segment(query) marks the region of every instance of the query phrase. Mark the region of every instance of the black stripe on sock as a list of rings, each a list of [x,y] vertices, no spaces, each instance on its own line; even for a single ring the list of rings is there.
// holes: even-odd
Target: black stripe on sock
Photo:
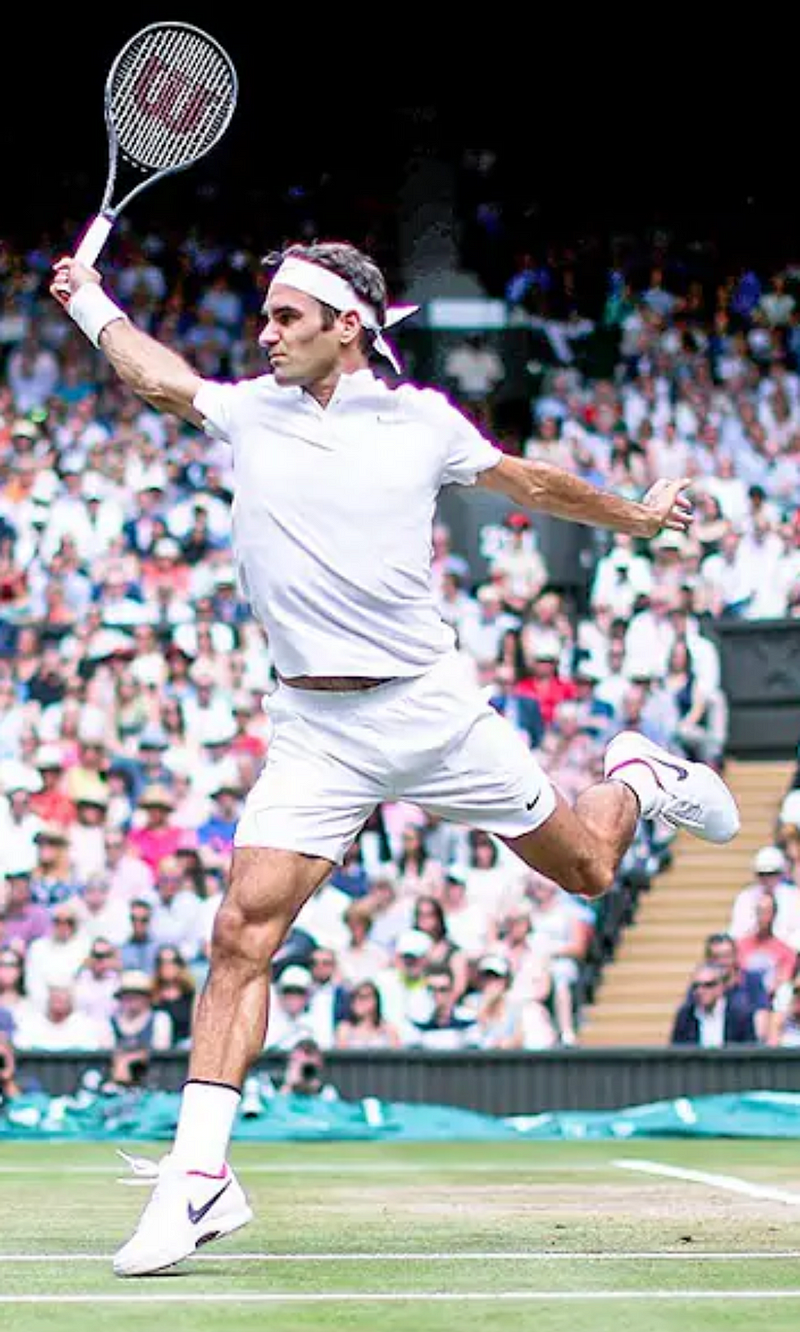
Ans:
[[[199,1078],[189,1078],[183,1085],[184,1088],[189,1085],[193,1084],[198,1085],[214,1086],[229,1089],[238,1095],[242,1095],[242,1089],[232,1084],[225,1082]]]

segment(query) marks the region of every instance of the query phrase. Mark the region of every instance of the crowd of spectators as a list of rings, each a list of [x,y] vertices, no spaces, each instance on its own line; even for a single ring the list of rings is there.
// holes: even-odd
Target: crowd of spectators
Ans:
[[[45,294],[52,253],[45,241],[25,254],[1,253],[0,311],[0,1028],[18,1048],[113,1050],[114,1078],[124,1084],[141,1078],[149,1050],[186,1048],[242,802],[269,746],[268,696],[275,682],[268,643],[239,593],[230,551],[231,462],[225,447],[132,398]],[[598,533],[587,608],[578,607],[552,582],[531,516],[514,511],[482,532],[487,572],[479,578],[438,521],[434,532],[433,577],[442,613],[455,629],[460,652],[493,705],[511,720],[570,799],[601,774],[603,748],[616,730],[629,728],[722,768],[729,721],[713,629],[716,618],[793,615],[800,600],[800,405],[793,273],[781,284],[733,275],[710,312],[672,294],[655,272],[639,291],[608,273],[608,312],[620,335],[614,373],[598,380],[558,362],[530,400],[530,430],[521,451],[633,496],[660,476],[692,478],[699,515],[691,537],[667,533],[648,545]],[[301,912],[277,960],[267,1047],[287,1051],[306,1039],[320,1048],[543,1048],[579,1042],[583,973],[597,932],[597,908],[523,867],[494,837],[432,820],[412,805],[381,805],[345,861]],[[139,323],[183,351],[207,377],[239,377],[264,372],[256,337],[263,294],[258,256],[197,235],[170,253],[128,232],[116,249],[107,284]],[[669,857],[669,829],[643,823],[620,873],[651,878]],[[503,365],[463,399],[467,411],[489,411]]]

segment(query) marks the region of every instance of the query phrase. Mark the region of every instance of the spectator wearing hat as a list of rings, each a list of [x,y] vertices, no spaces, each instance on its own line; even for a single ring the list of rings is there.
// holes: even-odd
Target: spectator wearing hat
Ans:
[[[2,830],[2,844],[0,848],[0,864],[32,865],[36,861],[35,838],[42,825],[42,820],[30,808],[31,794],[40,787],[40,779],[35,770],[20,762],[6,762],[0,771],[0,791],[4,791],[7,802]]]
[[[265,1043],[265,1049],[290,1051],[301,1039],[318,1040],[311,1008],[311,1003],[314,985],[311,973],[307,968],[297,965],[289,965],[283,969],[273,986],[269,1010],[269,1020]]]
[[[173,823],[174,799],[171,791],[164,785],[152,785],[145,788],[138,802],[138,811],[144,816],[144,822],[130,831],[128,838],[129,847],[148,865],[155,875],[162,860],[175,854],[186,834],[187,830]]]
[[[224,775],[212,793],[213,806],[210,815],[197,829],[197,837],[200,845],[210,847],[220,855],[227,857],[232,853],[234,837],[242,806],[242,792],[237,782],[231,777]]]
[[[116,993],[116,1009],[110,1022],[113,1048],[112,1069],[112,1081],[121,1086],[135,1085],[142,1082],[149,1066],[150,1056],[155,1051],[165,1051],[171,1048],[173,1041],[172,1022],[167,1012],[155,1009],[153,1001],[153,979],[149,974],[134,970],[124,970],[120,977]]]
[[[52,909],[52,934],[32,940],[26,955],[26,977],[28,993],[33,1003],[40,1011],[44,1009],[48,987],[53,986],[71,986],[90,949],[90,939],[80,927],[80,906],[75,900],[58,902]]]
[[[74,986],[71,979],[69,983],[49,983],[46,989],[41,1010],[33,1013],[20,1021],[15,1032],[15,1045],[18,1050],[76,1051],[97,1051],[110,1049],[113,1042],[109,1024],[78,1010],[75,1004]]]
[[[24,953],[33,940],[51,934],[51,922],[49,909],[33,900],[31,888],[31,871],[29,867],[16,866],[12,864],[5,871],[5,893],[0,898],[0,947],[17,947]]]
[[[68,831],[70,860],[79,883],[84,883],[93,875],[103,874],[105,869],[105,839],[109,798],[108,783],[98,775],[85,775],[71,785],[76,807],[76,820]]]
[[[65,789],[65,770],[63,758],[59,746],[51,744],[43,744],[36,752],[35,763],[41,779],[41,789],[32,794],[30,804],[32,811],[46,824],[56,824],[66,828],[76,820],[76,810],[74,801]]]
[[[132,797],[137,804],[143,792],[149,788],[171,786],[172,770],[167,761],[167,755],[171,757],[178,751],[173,746],[174,736],[167,731],[163,724],[164,707],[162,704],[162,725],[150,722],[140,731],[131,764],[134,782]]]
[[[505,606],[512,614],[521,615],[542,590],[547,582],[548,574],[547,567],[539,548],[538,539],[529,515],[513,510],[505,520],[503,538],[499,548],[487,561],[490,576],[499,578],[503,581]]]
[[[800,947],[800,890],[790,877],[786,858],[779,846],[765,845],[758,849],[752,863],[754,880],[738,892],[734,900],[728,930],[735,940],[739,940],[754,930],[756,925],[756,906],[764,893],[768,893],[775,899],[776,907],[774,930],[777,937],[796,947]]]
[[[383,1011],[388,1021],[399,1030],[404,1043],[408,1042],[410,1017],[429,1011],[430,1003],[426,987],[426,972],[427,956],[431,946],[431,937],[422,931],[411,928],[404,931],[398,936],[393,962],[373,977],[380,993]]]
[[[44,824],[35,837],[36,851],[35,863],[31,876],[31,895],[34,902],[48,909],[60,902],[74,898],[78,895],[80,884],[71,862],[69,852],[69,831],[57,824]]]

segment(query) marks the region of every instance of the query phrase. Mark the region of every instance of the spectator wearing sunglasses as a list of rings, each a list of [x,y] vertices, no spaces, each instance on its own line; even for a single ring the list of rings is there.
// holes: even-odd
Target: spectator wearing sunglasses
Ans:
[[[691,1045],[707,1048],[717,1048],[733,1044],[756,1045],[757,1041],[752,1010],[749,1006],[726,994],[725,975],[722,968],[703,962],[695,969],[690,998],[681,1005],[675,1016],[671,1038],[672,1045]]]
[[[116,996],[122,969],[119,951],[108,938],[98,937],[94,940],[86,961],[79,971],[74,986],[75,1009],[99,1022],[109,1023],[116,1010]]]

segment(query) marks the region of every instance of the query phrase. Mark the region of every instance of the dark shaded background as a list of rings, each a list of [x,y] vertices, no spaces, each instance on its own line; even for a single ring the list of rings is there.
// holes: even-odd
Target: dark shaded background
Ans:
[[[459,11],[448,11],[439,34],[408,12],[374,6],[363,15],[350,10],[271,10],[234,6],[165,15],[205,27],[228,48],[240,75],[240,103],[227,136],[205,161],[132,204],[131,220],[158,229],[206,221],[234,233],[251,230],[264,248],[281,240],[271,229],[276,197],[329,177],[333,226],[339,197],[344,219],[355,196],[390,208],[409,155],[437,151],[457,157],[465,147],[488,143],[503,149],[518,191],[535,199],[553,232],[656,225],[721,236],[733,255],[756,263],[800,251],[797,120],[789,84],[777,66],[780,45],[773,42],[768,62],[760,61],[753,35],[742,33],[731,52],[715,43],[706,51],[690,28],[675,51],[664,48],[663,33],[626,32],[610,25],[600,36],[587,32],[584,18],[565,14],[545,35],[540,11],[503,21],[502,10],[476,16],[471,26]],[[141,26],[166,16],[148,5],[104,8],[88,19],[59,13],[40,17],[17,10],[3,17],[0,86],[0,237],[32,238],[43,229],[67,246],[99,204],[107,168],[102,91],[108,67],[121,45]]]

